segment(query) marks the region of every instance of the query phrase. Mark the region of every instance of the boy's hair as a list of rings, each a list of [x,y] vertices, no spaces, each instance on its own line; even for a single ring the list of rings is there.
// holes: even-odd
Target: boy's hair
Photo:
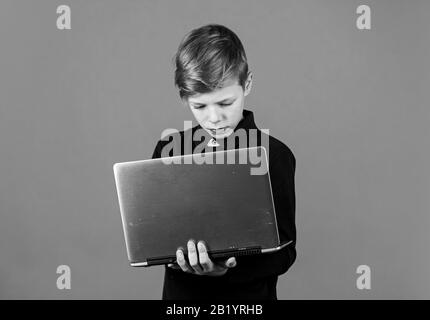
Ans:
[[[176,67],[175,74],[175,84],[178,88],[181,99],[185,99],[195,94],[207,93],[222,87],[226,80],[237,79],[239,84],[244,88],[248,73],[248,65],[245,51],[241,42],[237,35],[225,26],[214,24],[209,24],[193,30],[183,39],[174,58]]]

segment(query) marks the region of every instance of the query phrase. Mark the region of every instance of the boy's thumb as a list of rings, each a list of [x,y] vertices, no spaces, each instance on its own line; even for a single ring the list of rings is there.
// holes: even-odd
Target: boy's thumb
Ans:
[[[235,257],[233,257],[229,258],[226,262],[226,266],[227,268],[231,268],[235,267],[237,263]]]

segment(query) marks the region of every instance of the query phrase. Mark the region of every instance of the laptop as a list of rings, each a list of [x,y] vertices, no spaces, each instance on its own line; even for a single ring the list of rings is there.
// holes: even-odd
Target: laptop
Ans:
[[[268,253],[280,250],[293,241],[281,244],[279,236],[271,187],[266,148],[258,147],[227,150],[128,162],[116,163],[113,167],[128,259],[132,267],[147,266],[176,263],[176,249],[181,246],[185,248],[189,239],[204,240],[208,249],[209,256],[214,260],[228,257]]]

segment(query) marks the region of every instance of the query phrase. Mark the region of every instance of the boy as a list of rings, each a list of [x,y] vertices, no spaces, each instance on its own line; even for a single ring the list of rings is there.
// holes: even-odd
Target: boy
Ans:
[[[187,141],[192,141],[191,153],[199,153],[197,144],[204,145],[207,150],[216,151],[232,147],[238,149],[237,139],[230,143],[238,131],[246,132],[249,136],[246,146],[262,145],[264,140],[269,142],[267,146],[270,176],[280,238],[282,243],[293,239],[293,243],[278,252],[253,256],[232,257],[224,261],[212,261],[208,255],[204,239],[192,239],[177,250],[177,265],[166,265],[162,299],[277,299],[276,287],[278,276],[286,272],[296,259],[295,196],[294,180],[295,168],[295,158],[292,152],[286,145],[275,138],[264,133],[256,127],[253,112],[244,109],[244,99],[250,92],[252,84],[252,74],[249,70],[244,49],[239,39],[234,32],[221,25],[206,25],[190,32],[181,43],[175,57],[176,68],[175,75],[175,84],[178,88],[181,99],[190,109],[199,125],[158,141],[153,154],[153,158],[183,154],[187,153],[184,146]],[[251,139],[252,133],[257,131],[257,139]],[[166,147],[172,144],[180,145],[175,149]],[[193,139],[198,135],[200,139]]]

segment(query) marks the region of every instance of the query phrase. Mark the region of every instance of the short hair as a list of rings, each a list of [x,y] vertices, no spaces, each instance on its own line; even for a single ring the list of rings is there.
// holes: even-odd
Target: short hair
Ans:
[[[237,79],[242,88],[245,88],[245,83],[248,76],[248,64],[244,48],[240,40],[236,34],[225,26],[214,24],[209,24],[193,30],[182,40],[174,57],[176,68],[174,82],[179,91],[181,99],[187,98],[192,95],[210,92],[218,88],[222,88],[223,84],[228,80]]]

